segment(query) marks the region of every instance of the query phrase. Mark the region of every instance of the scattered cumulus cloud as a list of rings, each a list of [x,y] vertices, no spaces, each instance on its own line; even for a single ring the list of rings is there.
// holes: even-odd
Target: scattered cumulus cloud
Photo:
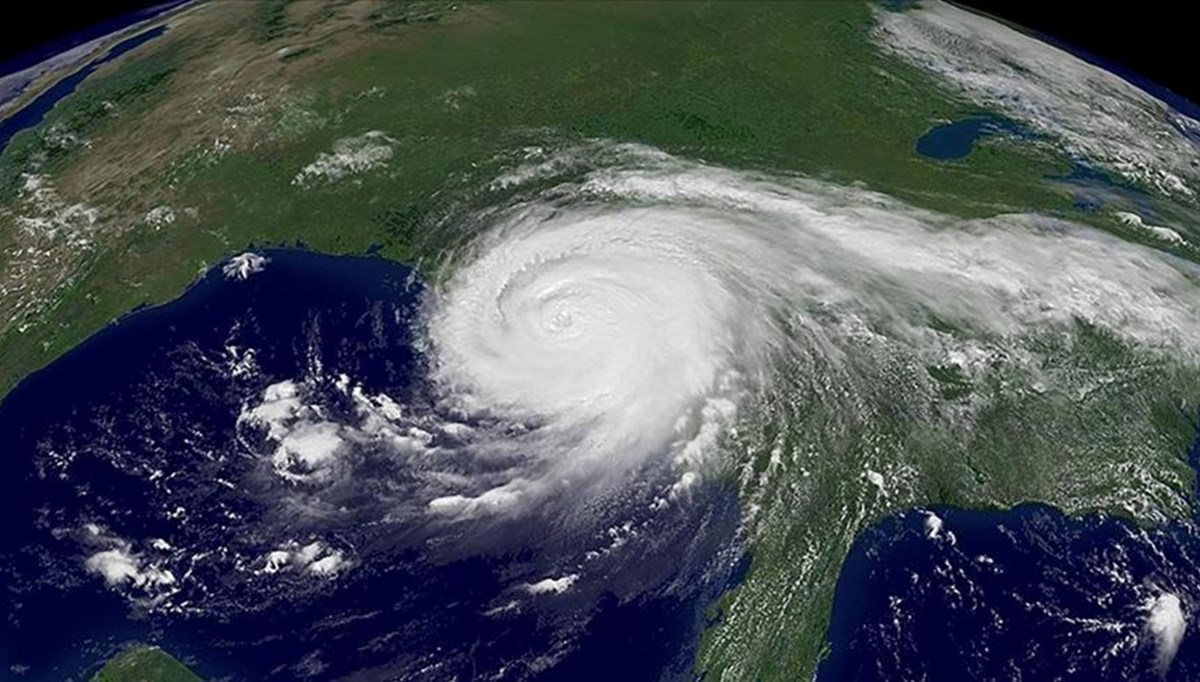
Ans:
[[[292,185],[306,189],[336,182],[348,177],[360,175],[386,166],[393,156],[396,141],[381,131],[370,131],[358,136],[341,139],[335,142],[332,151],[320,153],[317,159],[300,170],[292,180]]]
[[[318,577],[331,578],[346,571],[351,567],[351,563],[342,551],[328,547],[325,543],[318,540],[303,545],[295,542],[286,543],[279,548],[270,552],[264,557],[262,567],[257,571],[262,574],[273,574],[289,571],[293,571]]]
[[[163,551],[163,540],[152,541],[145,551],[136,551],[132,543],[95,524],[85,524],[80,540],[90,549],[83,565],[87,571],[102,578],[108,587],[118,590],[131,588],[143,597],[160,598],[176,581],[174,574],[162,565],[161,557],[149,556],[154,550]]]
[[[149,226],[156,230],[169,226],[176,221],[176,214],[170,206],[162,205],[153,208],[144,216],[144,222]]]

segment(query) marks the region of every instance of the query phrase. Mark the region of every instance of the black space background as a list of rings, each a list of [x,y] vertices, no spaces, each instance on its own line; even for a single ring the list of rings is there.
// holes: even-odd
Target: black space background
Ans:
[[[102,21],[134,11],[154,6],[161,2],[142,0],[33,0],[10,6],[0,27],[0,63],[42,47],[49,43],[69,37]],[[247,0],[227,0],[233,2],[242,2]]]
[[[1195,102],[1200,104],[1200,71],[1192,65],[1200,63],[1200,19],[1193,2],[1174,0],[1143,0],[1136,2],[1065,0],[960,0],[960,4],[978,9],[1076,46],[1158,83]],[[13,8],[0,28],[0,63],[117,15],[156,4],[145,0],[33,0]],[[789,0],[796,2],[843,2],[852,0]],[[251,0],[216,0],[220,2],[246,2]]]

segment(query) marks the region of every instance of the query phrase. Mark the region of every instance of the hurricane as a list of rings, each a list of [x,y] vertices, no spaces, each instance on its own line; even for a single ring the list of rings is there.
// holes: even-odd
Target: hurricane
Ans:
[[[668,463],[677,477],[660,504],[702,478],[741,461],[728,436],[777,406],[814,399],[812,391],[838,382],[848,411],[868,400],[869,386],[885,380],[860,360],[864,354],[892,357],[912,366],[952,364],[983,372],[991,349],[1003,347],[1008,358],[1035,364],[1020,342],[1044,333],[1070,334],[1075,323],[1095,325],[1138,347],[1195,351],[1200,317],[1194,286],[1196,268],[1182,260],[1054,217],[1016,213],[972,220],[921,210],[867,189],[802,177],[735,170],[678,158],[647,147],[597,142],[527,163],[492,184],[510,193],[509,200],[474,217],[474,237],[446,258],[425,305],[425,326],[434,382],[445,410],[466,419],[488,419],[521,426],[470,443],[476,457],[521,463],[483,486],[431,499],[430,512],[457,517],[517,512],[553,494],[609,492],[646,463]],[[927,387],[912,384],[908,396],[916,404]]]
[[[1037,678],[1200,680],[1200,106],[1144,68],[1004,18],[941,0],[810,2],[213,2],[174,0],[44,45],[0,77],[0,381],[0,673],[33,682],[163,675],[234,682],[350,680],[855,680]]]
[[[26,555],[25,571],[52,575],[80,555],[83,573],[156,622],[216,630],[249,644],[281,608],[315,622],[364,623],[339,651],[361,651],[379,627],[409,634],[402,651],[379,647],[379,660],[398,670],[484,671],[527,679],[552,668],[568,678],[594,642],[667,628],[679,646],[645,664],[685,678],[716,599],[738,599],[713,644],[749,662],[733,633],[775,627],[778,604],[805,599],[823,547],[850,545],[858,528],[887,510],[914,508],[947,481],[1012,504],[1010,480],[1039,466],[1022,445],[1049,443],[1072,455],[1058,475],[1029,479],[1090,500],[1101,480],[1111,502],[1154,518],[1157,510],[1186,510],[1189,468],[1128,415],[1152,409],[1164,420],[1175,414],[1155,402],[1163,391],[1194,384],[1200,326],[1197,267],[1175,255],[1045,213],[1013,211],[975,218],[934,211],[838,178],[720,164],[615,140],[575,140],[502,155],[426,227],[424,251],[438,256],[410,267],[375,257],[339,258],[283,249],[244,254],[210,270],[179,305],[209,305],[211,314],[157,336],[119,327],[89,353],[125,353],[104,369],[123,379],[121,391],[93,387],[79,428],[59,429],[53,411],[8,418],[40,423],[23,443],[40,469],[32,498],[64,500],[50,541],[74,550]],[[1167,667],[1185,624],[1152,589],[1128,590],[1130,631],[1156,638]],[[941,509],[909,515],[921,541],[955,545],[957,517]],[[735,588],[751,558],[787,568]],[[117,498],[136,501],[143,525],[106,513]],[[984,458],[997,429],[1015,430],[1003,457]],[[88,465],[88,493],[75,495],[70,471]],[[380,616],[377,595],[402,594],[401,606]],[[159,405],[190,401],[194,409],[167,419]],[[281,639],[269,660],[294,660],[292,645]],[[1190,604],[1180,581],[1164,581],[1162,590]],[[821,505],[832,489],[846,504]],[[216,482],[213,486],[179,486],[177,480]],[[499,633],[477,646],[476,632]]]

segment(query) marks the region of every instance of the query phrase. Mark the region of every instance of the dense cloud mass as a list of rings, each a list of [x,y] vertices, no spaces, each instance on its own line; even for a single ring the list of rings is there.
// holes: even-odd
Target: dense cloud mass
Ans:
[[[474,636],[444,611],[482,628],[537,621],[537,639],[494,645],[495,667],[536,650],[548,666],[571,651],[603,606],[654,598],[708,604],[774,519],[812,512],[810,481],[837,479],[865,501],[897,504],[916,498],[923,472],[902,431],[882,429],[894,418],[934,433],[971,433],[1001,384],[1028,395],[1085,395],[1106,378],[1072,371],[1072,342],[1087,330],[1135,359],[1196,365],[1200,324],[1195,264],[1081,225],[1034,214],[969,220],[919,209],[873,191],[794,175],[717,167],[638,145],[596,141],[534,150],[446,216],[450,247],[424,282],[409,268],[377,258],[339,264],[379,271],[326,299],[317,295],[335,283],[313,253],[241,254],[213,272],[191,294],[227,307],[186,340],[168,336],[133,362],[135,376],[119,399],[137,407],[113,413],[100,403],[84,429],[50,433],[36,446],[48,491],[86,462],[92,490],[59,514],[74,569],[144,611],[165,617],[267,619],[279,605],[323,610],[322,596],[395,583],[432,599],[391,616],[429,635],[404,651],[422,661],[441,658],[446,637]],[[1186,606],[1163,600],[1136,609],[1136,627],[1158,642],[1167,667],[1184,630]],[[1145,474],[1153,466],[1132,431],[1117,474],[1172,502],[1177,479]],[[145,527],[106,516],[107,498],[143,501]],[[930,368],[949,368],[958,383],[981,387],[948,399]],[[293,302],[268,295],[310,284],[312,271],[320,282]],[[197,409],[167,414],[160,406],[193,399]],[[932,521],[924,532],[933,540],[953,533]],[[130,480],[144,487],[137,497],[122,497]]]
[[[480,235],[450,261],[427,306],[429,351],[444,405],[451,414],[522,424],[522,429],[467,444],[477,457],[524,462],[487,485],[431,500],[432,512],[464,516],[517,509],[542,492],[609,481],[650,457],[672,455],[679,469],[690,473],[719,449],[719,434],[733,423],[744,391],[771,386],[773,367],[794,352],[817,352],[835,360],[845,336],[873,334],[935,361],[961,351],[962,341],[934,328],[933,319],[958,327],[976,339],[998,341],[1081,319],[1108,329],[1136,344],[1195,352],[1200,323],[1193,265],[1075,224],[1030,214],[966,221],[913,208],[883,195],[801,178],[771,177],[688,162],[645,147],[601,143],[549,157],[496,182],[507,189],[536,181],[554,186],[484,216]]]

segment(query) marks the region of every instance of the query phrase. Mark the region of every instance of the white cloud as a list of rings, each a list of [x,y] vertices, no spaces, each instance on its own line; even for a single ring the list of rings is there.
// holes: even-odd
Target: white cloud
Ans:
[[[285,550],[277,550],[268,553],[265,558],[264,567],[259,571],[262,573],[271,574],[279,572],[288,566],[291,562],[292,552]]]
[[[312,562],[308,567],[308,571],[315,575],[326,577],[330,577],[336,575],[344,570],[348,565],[341,552],[335,552]]]
[[[776,178],[693,163],[636,145],[594,144],[547,159],[539,155],[532,171],[507,173],[506,187],[552,172],[564,177],[547,195],[525,196],[508,208],[488,211],[485,231],[449,260],[428,305],[429,350],[444,412],[532,427],[493,437],[477,432],[465,448],[482,462],[527,457],[530,463],[489,479],[477,478],[432,500],[429,511],[450,517],[517,512],[558,491],[620,482],[624,473],[658,456],[698,474],[707,454],[719,453],[748,390],[769,390],[777,361],[820,353],[833,363],[850,343],[901,349],[939,365],[958,357],[967,371],[987,359],[982,349],[1053,329],[1070,332],[1079,318],[1108,330],[1132,344],[1193,361],[1200,357],[1200,298],[1193,280],[1200,273],[1188,263],[1082,225],[1038,215],[1005,215],[973,221],[921,210],[880,194],[796,177]],[[930,326],[933,317],[963,330],[953,336]]]
[[[1181,246],[1185,246],[1189,243],[1176,231],[1168,227],[1146,224],[1141,216],[1130,212],[1120,212],[1115,212],[1116,217],[1124,224],[1144,231],[1148,234],[1156,238],[1174,245]]]
[[[470,518],[515,510],[523,501],[528,482],[522,479],[515,479],[501,486],[486,491],[476,496],[451,495],[435,498],[428,503],[429,511],[438,515],[462,518]]]
[[[270,261],[267,257],[251,252],[245,252],[231,258],[223,267],[223,274],[230,279],[240,279],[244,280],[254,274],[261,272]]]
[[[937,539],[941,535],[944,525],[943,520],[938,516],[932,512],[927,512],[923,523],[926,537],[933,539]]]
[[[286,380],[267,386],[264,390],[261,401],[257,406],[242,413],[239,417],[239,422],[244,421],[254,423],[267,428],[270,437],[277,440],[281,439],[288,433],[288,425],[298,419],[308,417],[311,413],[310,408],[303,404],[299,396],[299,388],[295,381]]]
[[[111,534],[96,524],[84,524],[84,542],[96,549],[84,561],[85,569],[101,577],[109,587],[114,589],[129,587],[149,593],[157,592],[176,583],[174,574],[158,562],[146,557],[143,553],[135,551],[129,541]],[[159,538],[150,543],[151,548],[157,550],[169,549],[169,545]]]
[[[1170,593],[1163,593],[1148,600],[1145,607],[1147,611],[1147,628],[1156,640],[1157,647],[1156,668],[1160,674],[1165,674],[1174,659],[1186,630],[1187,624],[1182,602],[1177,595]]]
[[[338,457],[346,447],[346,427],[325,419],[320,408],[303,403],[300,386],[293,381],[287,380],[268,386],[264,391],[260,404],[252,408],[244,409],[239,418],[239,423],[249,423],[266,429],[268,437],[274,444],[271,460],[277,475],[288,481],[296,483],[319,483],[329,480]]]
[[[350,176],[358,175],[386,166],[393,156],[396,141],[381,131],[370,131],[359,136],[341,139],[335,142],[331,152],[320,154],[317,159],[299,171],[292,181],[292,185],[304,188],[310,188],[318,185],[336,182]]]
[[[87,559],[85,565],[89,571],[101,575],[109,586],[118,586],[128,583],[136,582],[141,572],[139,563],[133,555],[124,549],[113,549],[98,552]]]
[[[281,439],[273,457],[276,472],[282,477],[296,482],[310,482],[323,480],[331,475],[330,470],[345,445],[341,435],[342,427],[336,423],[324,422],[320,423],[299,423]]]
[[[523,585],[523,590],[532,595],[558,595],[563,593],[570,589],[577,581],[579,577],[578,574],[571,574],[556,578],[548,578],[532,583]]]
[[[144,222],[151,227],[157,230],[170,225],[174,223],[176,219],[175,211],[169,206],[162,205],[154,208],[147,212],[144,218]]]
[[[274,574],[290,570],[317,577],[332,578],[349,569],[352,563],[341,550],[332,549],[317,539],[304,545],[294,542],[289,542],[270,552],[263,559],[262,567],[256,571],[260,574]]]
[[[313,386],[323,381],[315,376],[312,384],[286,380],[266,386],[258,404],[244,406],[237,423],[252,425],[265,431],[272,449],[269,456],[278,477],[293,483],[322,484],[335,481],[342,456],[355,448],[374,443],[386,444],[397,453],[424,453],[435,436],[423,427],[437,428],[442,425],[453,430],[454,422],[431,422],[428,417],[407,416],[401,406],[385,394],[370,395],[343,374],[333,384],[340,392],[351,399],[355,407],[355,418],[348,421],[337,421],[330,418]]]
[[[1198,123],[1113,74],[996,21],[937,0],[930,0],[919,7],[897,12],[877,10],[876,38],[883,48],[934,73],[978,103],[1004,113],[1061,142],[1072,154],[1171,195],[1195,197],[1200,185],[1200,171],[1191,165],[1198,150],[1177,128],[1197,129]]]
[[[31,236],[41,238],[61,239],[71,246],[79,248],[90,248],[92,244],[92,233],[98,228],[100,215],[98,209],[83,202],[69,203],[63,199],[50,177],[33,173],[23,173],[22,186],[18,193],[21,199],[15,218],[17,226]]]

